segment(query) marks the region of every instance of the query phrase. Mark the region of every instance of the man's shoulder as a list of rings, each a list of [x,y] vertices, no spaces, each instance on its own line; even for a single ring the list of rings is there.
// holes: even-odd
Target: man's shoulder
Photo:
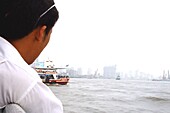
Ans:
[[[12,84],[12,83],[16,84],[15,83],[19,84],[21,83],[29,85],[30,84],[33,82],[37,81],[38,79],[38,75],[29,65],[23,66],[18,64],[18,65],[6,59],[4,59],[0,57],[0,78],[3,78],[0,81],[3,79],[4,81],[9,82]],[[20,83],[17,83],[18,82]]]
[[[6,61],[6,59],[1,56],[0,57],[0,65]]]
[[[0,89],[2,92],[0,93],[0,97],[2,102],[0,102],[0,106],[1,106],[7,103],[11,102],[15,102],[17,101],[33,87],[37,84],[38,80],[33,76],[38,76],[38,75],[32,68],[28,66],[29,67],[23,67],[12,62],[7,59],[4,59],[0,57]],[[2,95],[6,95],[7,98],[6,98]]]

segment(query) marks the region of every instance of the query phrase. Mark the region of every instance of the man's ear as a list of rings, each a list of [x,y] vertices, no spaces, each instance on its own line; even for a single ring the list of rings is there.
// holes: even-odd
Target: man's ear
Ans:
[[[36,40],[41,41],[43,41],[45,37],[46,33],[45,33],[47,26],[44,25],[44,26],[38,28],[36,35]]]

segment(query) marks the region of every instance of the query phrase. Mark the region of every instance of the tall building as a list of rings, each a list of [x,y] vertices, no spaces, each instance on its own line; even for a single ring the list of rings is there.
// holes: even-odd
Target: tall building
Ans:
[[[39,59],[36,59],[30,66],[34,68],[36,67],[37,68],[44,68],[45,64],[43,61],[39,61]]]
[[[76,77],[77,75],[77,71],[72,67],[68,69],[67,68],[67,72],[70,77]]]
[[[78,68],[77,70],[77,74],[80,75],[82,75],[82,68]]]
[[[116,78],[117,74],[116,76],[116,65],[112,65],[114,66],[105,66],[103,69],[103,77],[106,78]]]
[[[87,73],[87,75],[93,75],[92,69],[90,68],[88,68]]]
[[[31,65],[31,67],[42,68],[54,68],[55,65],[54,65],[53,61],[48,59],[49,60],[43,61],[41,61],[37,58]]]

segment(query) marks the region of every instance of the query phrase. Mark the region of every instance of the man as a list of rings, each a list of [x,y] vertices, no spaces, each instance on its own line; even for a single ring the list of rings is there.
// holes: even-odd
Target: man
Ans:
[[[58,19],[58,12],[55,6],[53,0],[1,0],[0,3],[0,109],[2,109],[7,105],[13,103],[17,104],[23,108],[26,113],[62,113],[63,111],[62,103],[55,96],[52,92],[46,85],[41,82],[41,80],[35,70],[28,65],[33,63],[33,62],[39,55],[49,42],[50,36],[54,25]]]

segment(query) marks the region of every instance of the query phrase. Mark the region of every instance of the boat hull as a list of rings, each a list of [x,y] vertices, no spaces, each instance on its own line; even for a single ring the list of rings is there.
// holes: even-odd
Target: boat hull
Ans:
[[[68,83],[69,79],[70,78],[61,78],[56,80],[54,79],[50,79],[48,83],[52,84],[56,84],[65,85]]]

